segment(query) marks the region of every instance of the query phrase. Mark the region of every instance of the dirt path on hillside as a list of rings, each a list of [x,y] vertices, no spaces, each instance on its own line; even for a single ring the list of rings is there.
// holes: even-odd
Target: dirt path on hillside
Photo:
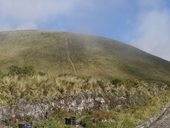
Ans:
[[[66,35],[65,38],[66,51],[68,60],[70,63],[76,75],[77,75],[77,71],[73,62],[70,56],[69,45],[69,39]]]

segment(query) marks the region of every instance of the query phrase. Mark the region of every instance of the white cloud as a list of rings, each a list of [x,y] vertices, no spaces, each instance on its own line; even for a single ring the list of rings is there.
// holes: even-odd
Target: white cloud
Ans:
[[[159,11],[152,11],[154,12],[150,12],[147,14],[143,14],[140,18],[139,25],[135,31],[136,35],[136,39],[134,40],[133,41],[135,46],[148,52],[163,58],[170,60],[170,35],[169,37],[170,31],[170,23],[169,25],[170,18],[170,14],[169,12]]]
[[[113,5],[113,9],[121,6],[126,3],[127,0],[118,0],[120,1],[114,0],[108,0],[107,2],[104,0],[55,0],[0,0],[0,24],[2,24],[5,22],[13,29],[18,27],[19,26],[28,26],[24,24],[34,24],[33,27],[37,27],[41,24],[47,23],[50,21],[55,19],[56,25],[58,21],[56,19],[60,20],[60,16],[63,17],[67,17],[71,18],[77,14],[75,13],[90,11],[88,10],[100,9],[107,4],[108,5]]]
[[[0,31],[7,31],[12,29],[10,25],[6,24],[0,24]]]
[[[143,50],[160,57],[165,59],[170,60],[170,35],[169,37],[170,31],[170,11],[166,10],[162,7],[160,3],[162,0],[156,0],[155,2],[157,1],[157,4],[151,2],[155,0],[148,1],[150,0],[143,0],[148,2],[150,3],[143,3],[141,4],[147,4],[147,8],[149,6],[153,6],[155,7],[151,10],[146,10],[146,5],[145,6],[141,8],[141,11],[138,18],[137,22],[137,26],[133,32],[135,37],[132,42],[132,46],[133,45]],[[158,2],[159,4],[161,6],[158,6]]]
[[[0,0],[0,17],[3,18],[7,18],[19,23],[20,22],[41,22],[45,20],[50,20],[47,18],[51,17],[51,18],[59,16],[66,16],[76,12],[77,11],[81,11],[79,12],[86,10],[93,9],[98,6],[102,6],[105,4],[111,4],[115,6],[116,7],[123,4],[125,0],[118,0],[120,1],[114,0],[110,0],[107,2],[104,1],[106,0],[99,0],[101,1],[95,0],[85,0],[87,1],[79,0],[14,0]]]
[[[60,16],[65,16],[69,15],[78,9],[82,10],[81,9],[86,7],[90,8],[91,4],[92,6],[91,0],[89,0],[82,2],[82,0],[0,0],[0,20],[1,18],[0,24],[4,24],[5,21],[10,27],[8,27],[13,29],[16,28],[28,28],[33,27],[34,28],[38,26],[39,24],[48,22],[53,19],[57,19]]]
[[[4,17],[8,17],[19,22],[27,21],[28,22],[35,22],[40,20],[44,20],[48,17],[54,15],[60,15],[65,14],[72,10],[76,4],[76,2],[79,0],[14,0],[0,0],[0,15]]]
[[[39,27],[35,24],[31,23],[27,23],[23,24],[21,26],[17,26],[16,30],[17,28],[17,30],[30,29],[37,29]]]
[[[30,23],[26,23],[18,26],[14,26],[7,24],[0,24],[0,31],[4,31],[17,30],[31,29],[37,29],[38,28],[36,24]]]

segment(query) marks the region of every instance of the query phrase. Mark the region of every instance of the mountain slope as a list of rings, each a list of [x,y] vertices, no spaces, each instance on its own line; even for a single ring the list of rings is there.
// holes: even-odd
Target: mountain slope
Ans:
[[[21,66],[26,65],[30,65],[34,66],[37,71],[43,71],[53,75],[66,74],[72,74],[82,76],[88,76],[110,78],[136,78],[148,80],[159,80],[163,81],[170,82],[170,62],[164,60],[146,53],[138,49],[128,45],[109,39],[100,37],[83,35],[79,34],[62,32],[43,31],[33,30],[28,31],[22,31],[4,32],[0,32],[0,70],[6,71],[10,65],[17,65]]]

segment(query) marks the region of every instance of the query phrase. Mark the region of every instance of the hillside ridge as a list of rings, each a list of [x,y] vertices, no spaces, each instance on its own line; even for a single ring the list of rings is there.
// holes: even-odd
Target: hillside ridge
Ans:
[[[17,31],[10,31],[0,32],[0,63],[1,71],[7,71],[10,65],[15,65],[19,66],[28,65],[32,65],[38,71],[47,72],[52,75],[71,74],[81,76],[95,77],[106,78],[119,78],[123,79],[128,78],[132,78],[143,79],[148,80],[170,82],[170,62],[145,52],[128,44],[121,43],[121,42],[104,37],[86,35],[77,33],[67,32],[62,32],[35,30],[19,30]]]

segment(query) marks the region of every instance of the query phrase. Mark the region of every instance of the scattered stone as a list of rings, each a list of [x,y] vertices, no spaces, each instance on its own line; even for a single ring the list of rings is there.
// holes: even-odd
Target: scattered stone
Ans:
[[[76,117],[72,117],[68,118],[65,118],[65,124],[68,125],[72,125],[77,127],[78,128],[85,128],[86,127],[86,123],[82,122],[84,121],[79,121],[79,123],[76,119]]]
[[[19,124],[19,126],[18,124],[19,128],[32,128],[34,127],[30,124]]]
[[[72,117],[68,118],[65,118],[65,124],[68,125],[76,125],[77,124],[76,119],[76,117]]]

